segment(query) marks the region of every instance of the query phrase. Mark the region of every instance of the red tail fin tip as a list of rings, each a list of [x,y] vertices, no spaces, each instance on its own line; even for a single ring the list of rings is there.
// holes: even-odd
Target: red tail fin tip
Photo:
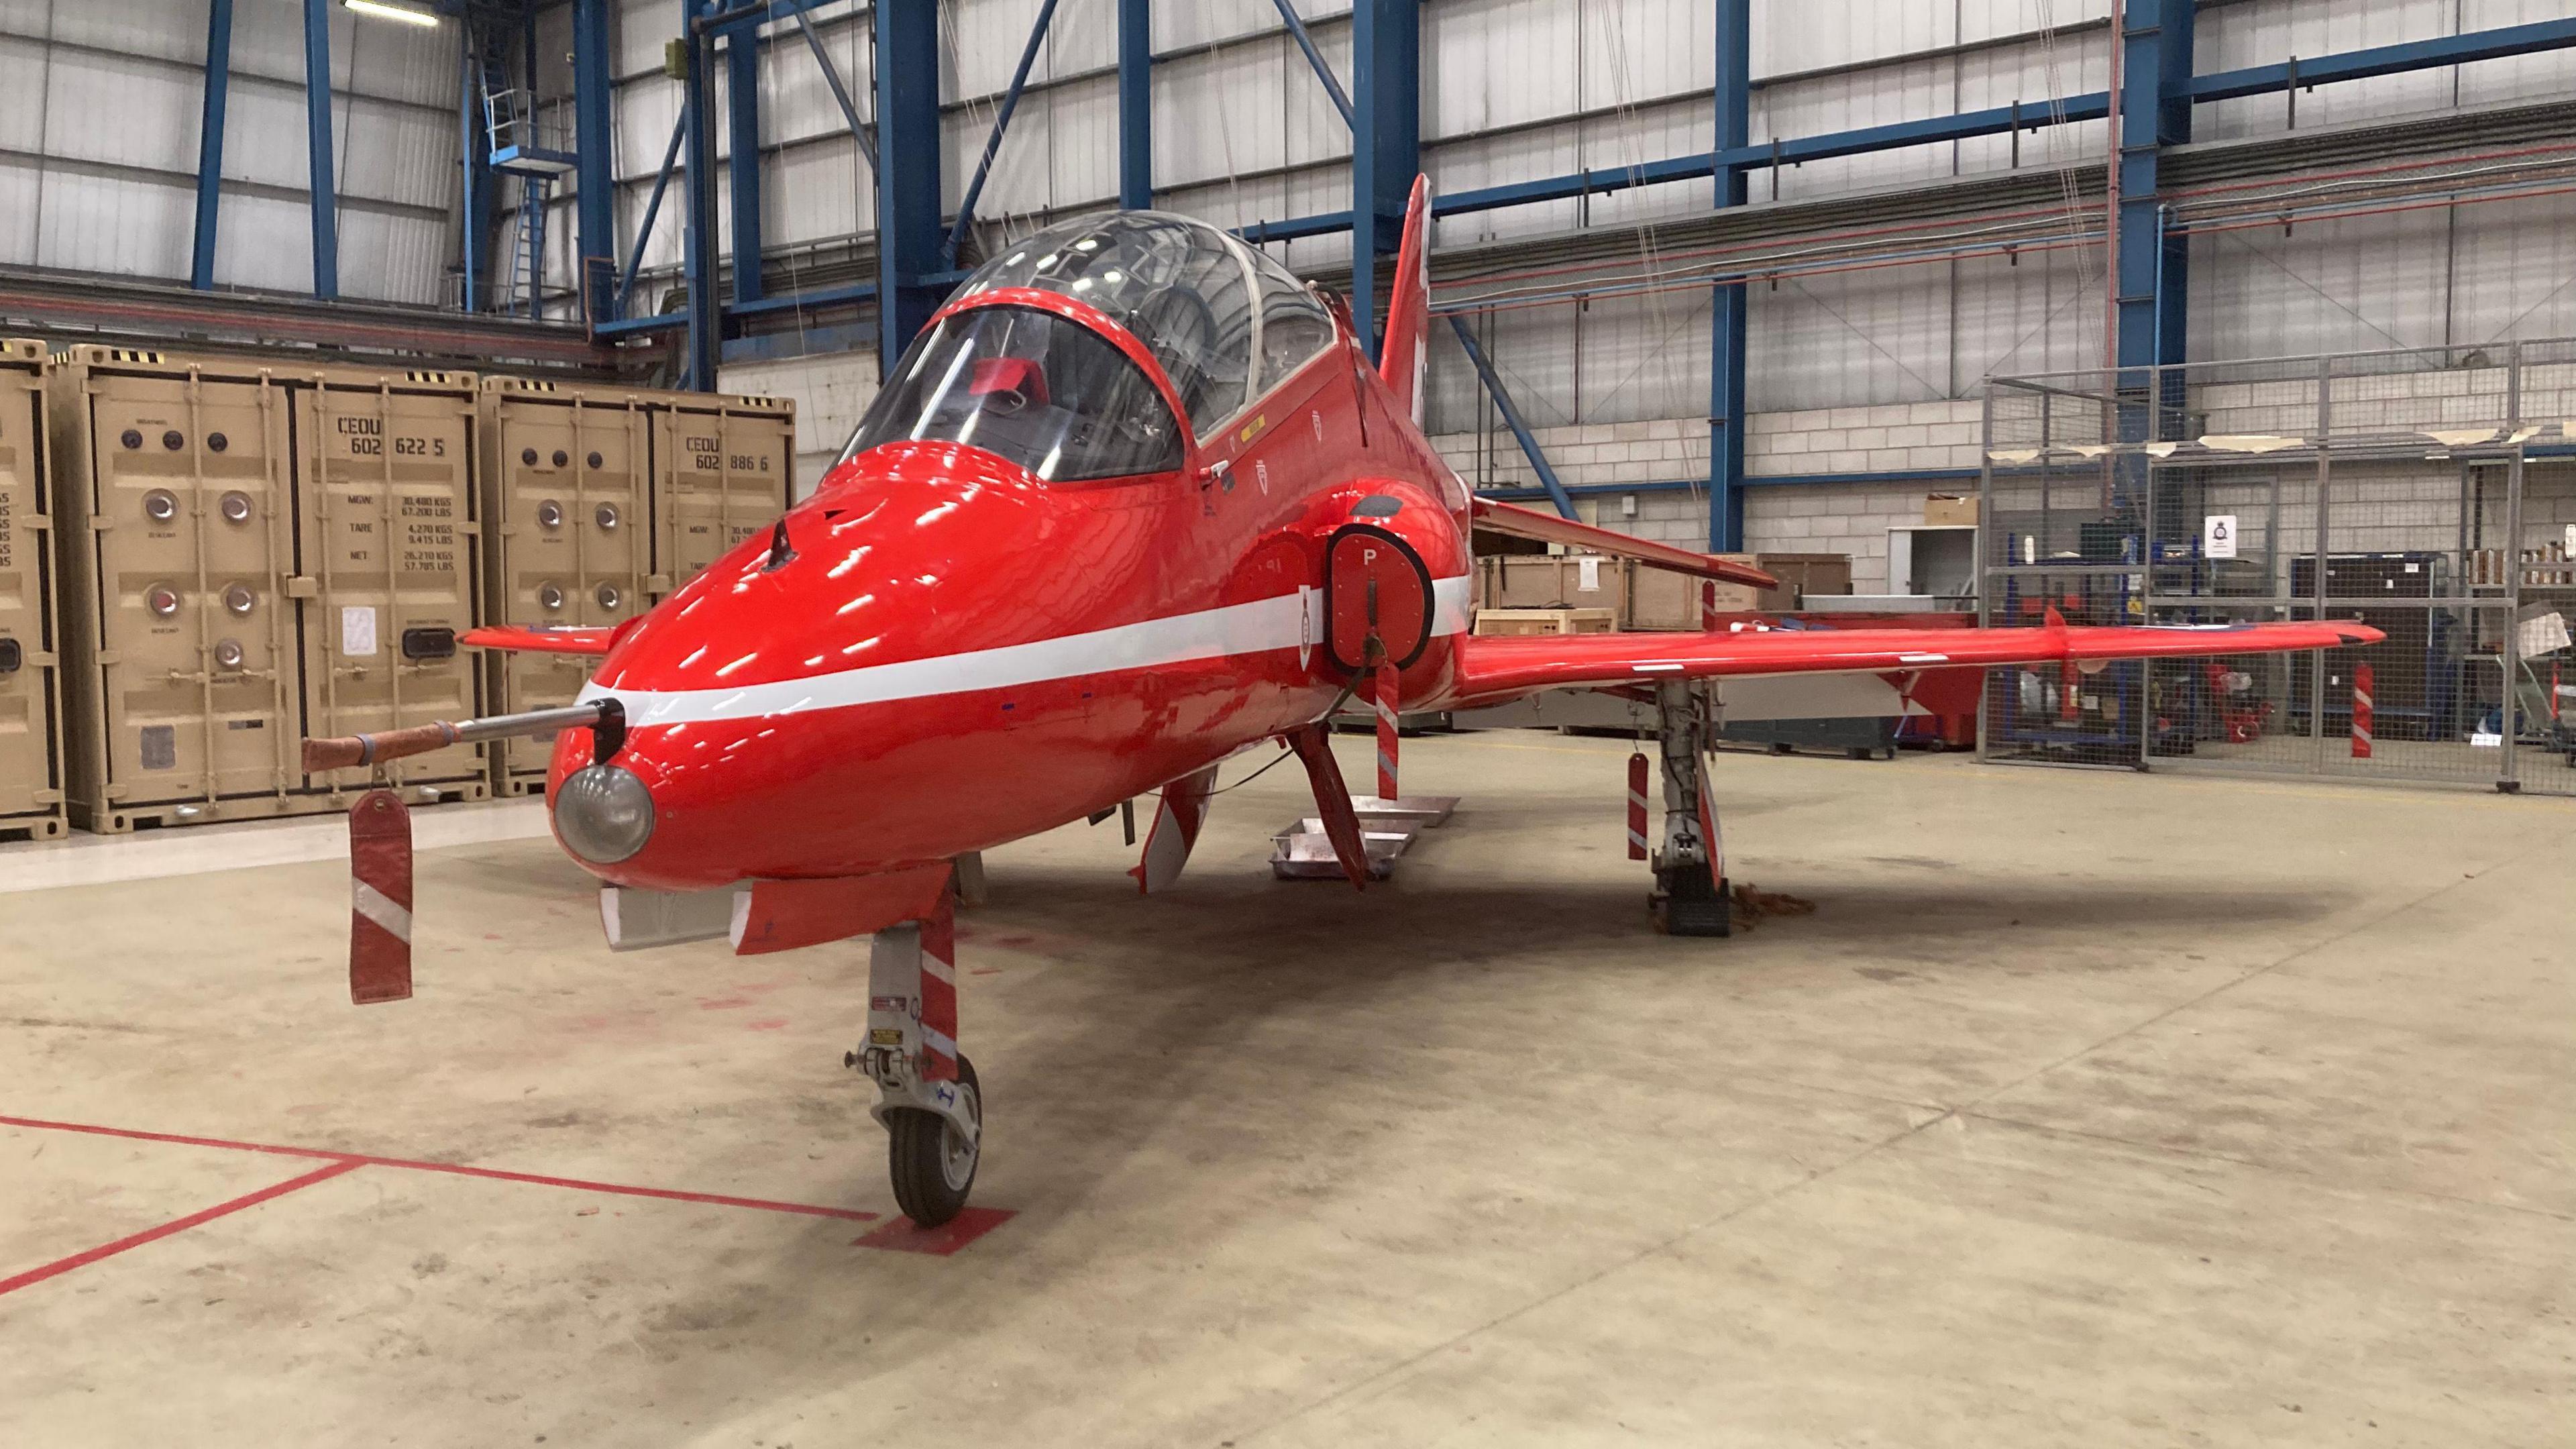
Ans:
[[[1379,370],[1396,399],[1418,425],[1422,419],[1422,381],[1428,349],[1428,309],[1427,232],[1431,194],[1428,177],[1417,175],[1410,197],[1400,243]]]

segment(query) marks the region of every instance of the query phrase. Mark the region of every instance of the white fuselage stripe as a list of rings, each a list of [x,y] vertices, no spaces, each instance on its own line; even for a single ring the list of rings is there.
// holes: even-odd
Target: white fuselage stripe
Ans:
[[[767,717],[1008,687],[1319,645],[1327,628],[1321,591],[1307,590],[1272,598],[1011,646],[846,670],[790,680],[703,689],[659,691],[606,687],[594,680],[582,690],[577,702],[614,698],[625,706],[629,726],[666,725]],[[1435,580],[1432,632],[1436,637],[1464,633],[1471,626],[1468,576]]]

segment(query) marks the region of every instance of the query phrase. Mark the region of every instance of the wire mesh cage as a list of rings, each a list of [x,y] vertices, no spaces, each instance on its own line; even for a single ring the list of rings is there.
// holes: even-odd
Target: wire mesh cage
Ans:
[[[2114,663],[2092,674],[2055,668],[1995,670],[1988,683],[1980,751],[1993,760],[2139,768],[2181,767],[2478,784],[2576,794],[2576,561],[2576,339],[1994,378],[1987,396],[1979,606],[1987,627],[2039,625],[2053,608],[2070,623],[2196,624],[2354,618],[2386,634],[2381,644],[2304,654]]]

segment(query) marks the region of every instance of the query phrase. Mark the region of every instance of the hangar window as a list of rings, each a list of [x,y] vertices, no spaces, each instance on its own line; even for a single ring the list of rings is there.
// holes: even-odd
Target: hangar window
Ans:
[[[1158,388],[1136,364],[1104,337],[1072,321],[1032,308],[1004,305],[969,309],[947,317],[908,350],[893,381],[879,392],[842,455],[843,462],[883,443],[935,441],[969,444],[1003,456],[1051,482],[1102,479],[1175,471],[1183,464],[1180,432]]]

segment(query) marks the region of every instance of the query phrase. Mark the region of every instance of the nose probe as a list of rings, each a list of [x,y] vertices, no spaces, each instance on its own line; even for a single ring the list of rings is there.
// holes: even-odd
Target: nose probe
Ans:
[[[622,743],[624,731],[623,705],[611,698],[582,704],[451,722],[445,721],[347,737],[302,740],[302,769],[308,773],[375,764],[427,753],[454,744],[504,738],[549,736],[566,729],[587,728],[594,730],[595,759],[605,762]]]

